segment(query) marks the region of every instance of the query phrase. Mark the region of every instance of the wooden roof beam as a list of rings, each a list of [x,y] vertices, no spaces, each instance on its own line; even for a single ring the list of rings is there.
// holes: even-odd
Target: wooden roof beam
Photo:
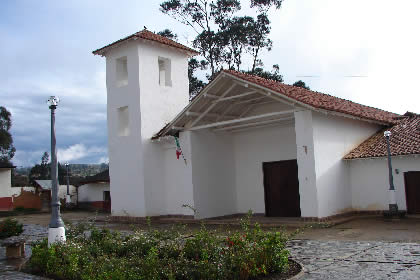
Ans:
[[[216,107],[217,102],[210,104],[204,112],[199,116],[191,123],[191,127],[192,127],[198,123],[202,118],[212,110],[215,105]],[[220,99],[225,97],[236,85],[234,82],[219,98]]]
[[[275,112],[253,116],[235,119],[231,120],[216,122],[208,124],[197,126],[190,126],[192,127],[188,129],[190,130],[195,130],[208,128],[225,125],[242,122],[244,121],[255,120],[263,118],[276,116],[283,115],[292,114],[296,111],[294,110],[289,110],[285,111]]]

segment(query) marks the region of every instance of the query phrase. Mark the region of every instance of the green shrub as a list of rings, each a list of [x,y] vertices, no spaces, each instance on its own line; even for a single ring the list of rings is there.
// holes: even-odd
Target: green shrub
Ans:
[[[1,222],[0,223],[0,239],[8,238],[8,237],[20,235],[23,231],[23,225],[14,219],[8,218],[7,218]]]
[[[21,212],[35,212],[39,211],[39,209],[33,208],[26,208],[22,206],[17,206],[19,207],[15,207],[14,210],[14,211]]]
[[[179,229],[138,231],[131,235],[123,236],[119,233],[104,229],[90,228],[90,234],[86,234],[87,226],[81,225],[70,228],[67,232],[67,242],[53,245],[49,248],[45,240],[35,245],[32,250],[30,265],[35,273],[57,279],[81,279],[85,280],[96,279],[200,279],[256,279],[268,274],[282,272],[288,268],[288,257],[289,253],[285,248],[287,237],[284,233],[276,232],[263,232],[258,224],[251,226],[248,218],[242,222],[242,231],[230,232],[225,236],[221,236],[203,226],[198,232],[191,236],[183,236]]]

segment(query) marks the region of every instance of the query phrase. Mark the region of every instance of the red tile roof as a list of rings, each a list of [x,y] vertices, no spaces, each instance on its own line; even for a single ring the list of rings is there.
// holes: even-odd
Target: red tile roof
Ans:
[[[390,124],[396,123],[395,119],[400,115],[379,109],[367,106],[330,95],[317,92],[285,84],[272,80],[267,79],[252,75],[246,74],[232,70],[224,70],[223,72],[227,73],[247,81],[264,87],[279,93],[289,98],[305,104],[318,109],[322,109],[341,113],[354,116],[360,118]]]
[[[104,55],[104,54],[110,47],[123,42],[131,40],[139,39],[143,39],[152,41],[160,43],[165,45],[183,50],[189,52],[193,54],[197,54],[199,53],[195,50],[165,37],[156,34],[152,32],[145,29],[141,31],[140,31],[129,36],[114,42],[101,48],[94,51],[92,53],[96,55]]]
[[[371,137],[357,147],[344,157],[344,159],[369,158],[376,157],[382,157],[387,156],[386,140],[384,136],[384,131],[388,130],[391,132],[390,141],[390,145],[391,155],[395,156],[398,155],[405,155],[420,154],[420,114],[407,113],[399,119],[398,123],[390,128],[384,129]]]
[[[101,172],[95,175],[86,177],[86,178],[80,181],[79,185],[82,185],[92,183],[106,182],[110,182],[109,171],[109,169],[106,170]]]
[[[11,169],[15,168],[17,167],[13,165],[13,164],[5,162],[0,162],[0,168]]]

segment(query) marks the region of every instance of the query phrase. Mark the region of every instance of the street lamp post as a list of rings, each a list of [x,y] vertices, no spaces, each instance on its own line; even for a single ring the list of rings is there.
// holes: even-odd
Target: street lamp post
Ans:
[[[64,242],[66,241],[64,224],[61,218],[60,211],[60,203],[58,195],[58,171],[57,164],[56,147],[55,124],[55,110],[57,107],[59,101],[59,97],[52,96],[46,101],[51,111],[51,175],[52,187],[51,218],[49,226],[48,239],[48,244],[49,246],[57,242]]]
[[[386,139],[387,147],[388,166],[389,174],[389,215],[394,216],[392,215],[397,215],[398,211],[398,206],[396,202],[395,188],[394,186],[392,170],[391,154],[390,149],[390,139],[391,133],[390,131],[386,131],[385,130],[384,135]]]
[[[67,206],[69,206],[71,202],[69,187],[69,164],[67,161],[65,164],[66,168],[67,180],[67,187],[66,202]]]

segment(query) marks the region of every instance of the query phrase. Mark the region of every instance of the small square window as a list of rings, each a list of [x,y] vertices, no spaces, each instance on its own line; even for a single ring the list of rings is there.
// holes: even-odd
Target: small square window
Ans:
[[[127,56],[116,59],[116,86],[120,87],[128,84],[128,77],[127,60]]]
[[[159,57],[158,59],[159,75],[159,85],[171,87],[172,86],[171,75],[171,60],[166,58]]]
[[[117,109],[118,117],[118,135],[121,136],[127,136],[130,134],[129,123],[129,113],[128,106],[124,106]]]

